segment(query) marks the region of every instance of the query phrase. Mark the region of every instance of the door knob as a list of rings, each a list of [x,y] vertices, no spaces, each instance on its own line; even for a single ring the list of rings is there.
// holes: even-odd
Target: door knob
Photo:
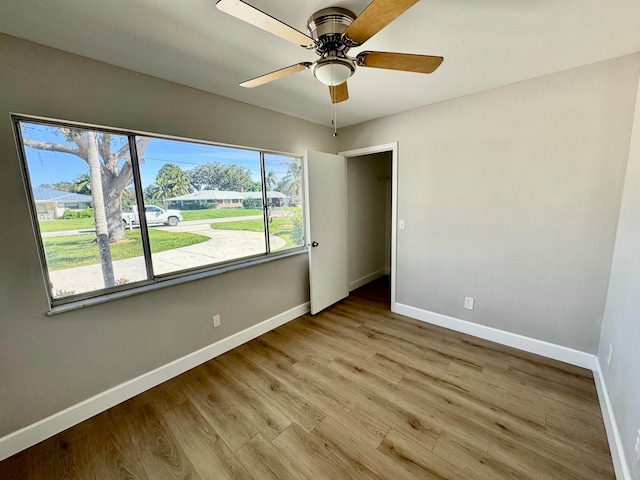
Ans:
[[[313,241],[311,245],[313,247],[317,247],[319,245],[318,242],[314,241]]]

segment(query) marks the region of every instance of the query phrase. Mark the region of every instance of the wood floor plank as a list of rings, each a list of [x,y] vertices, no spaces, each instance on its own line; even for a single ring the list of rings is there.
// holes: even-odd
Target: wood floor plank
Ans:
[[[15,480],[27,480],[32,477],[32,473],[37,466],[35,466],[30,469],[27,463],[27,457],[31,455],[36,455],[39,463],[39,455],[40,455],[34,447],[27,450],[14,455],[0,462],[0,478],[5,478]]]
[[[608,466],[595,470],[580,462],[566,462],[566,457],[560,458],[550,455],[543,455],[534,449],[519,443],[517,444],[504,437],[496,437],[491,443],[488,450],[488,454],[521,473],[538,478],[547,478],[551,480],[579,479],[596,478],[604,480],[609,479],[615,479],[613,469]]]
[[[546,426],[548,431],[559,437],[563,437],[574,442],[578,445],[585,447],[589,447],[588,451],[592,454],[600,452],[602,457],[607,458],[610,454],[604,425],[599,418],[588,422],[583,421],[583,415],[574,415],[575,412],[569,409],[559,409],[547,413],[546,418]]]
[[[304,332],[300,330],[295,330],[292,325],[291,328],[273,330],[262,336],[266,343],[276,348],[280,348],[292,357],[299,361],[307,357],[313,357],[316,361],[326,364],[333,360],[333,352],[326,349],[318,348],[318,343],[311,341],[304,341]]]
[[[598,398],[594,387],[594,383],[592,379],[586,379],[573,375],[567,375],[566,382],[562,382],[561,378],[555,375],[559,372],[548,367],[542,367],[539,371],[534,372],[530,369],[510,365],[509,370],[514,377],[520,379],[523,383],[548,392],[552,392],[554,397],[560,400],[569,399],[569,403],[573,403],[578,398],[582,404],[586,405],[588,409],[593,406],[598,405]],[[543,378],[546,373],[554,374],[554,378]]]
[[[540,402],[538,396],[522,383],[512,381],[507,377],[494,375],[490,376],[486,375],[486,367],[479,371],[466,365],[461,365],[456,362],[452,362],[447,369],[445,376],[453,382],[457,382],[458,385],[464,385],[469,392],[477,397],[481,397],[494,406],[508,411],[517,412],[524,419],[541,425],[545,425],[545,409],[544,404]]]
[[[379,447],[378,450],[407,470],[413,473],[416,478],[427,480],[473,480],[473,477],[463,472],[452,463],[447,462],[430,451],[417,442],[402,433],[391,429]]]
[[[334,449],[339,450],[344,457],[348,458],[351,463],[355,465],[360,465],[368,470],[380,478],[392,478],[395,480],[417,480],[416,477],[407,470],[401,465],[386,457],[378,455],[374,448],[368,445],[364,444],[361,438],[351,430],[329,415],[318,426],[314,431],[324,442],[331,443]]]
[[[185,402],[187,398],[185,391],[181,387],[187,373],[171,379],[144,392],[128,401],[134,408],[138,408],[151,403],[157,411],[164,411],[169,410]]]
[[[186,390],[188,396],[190,400],[234,452],[258,434],[259,430],[223,393],[220,385],[208,378],[204,369],[192,370]]]
[[[11,475],[0,475],[0,478],[55,478],[74,480],[95,480],[94,466],[91,460],[91,453],[88,444],[84,441],[85,425],[81,424],[56,435],[38,444],[25,458],[26,465],[16,464],[15,477]]]
[[[451,409],[432,401],[427,401],[421,394],[416,394],[410,389],[405,389],[402,383],[395,385],[374,374],[349,363],[344,360],[338,359],[328,366],[350,381],[376,393],[380,397],[386,400],[386,410],[394,411],[394,405],[403,410],[408,417],[415,419],[409,422],[410,429],[405,425],[395,423],[391,426],[407,434],[416,434],[416,425],[429,425],[431,432],[436,434],[433,439],[436,440],[442,430],[452,432],[482,451],[486,450],[490,436],[490,432],[478,425],[468,421],[469,410],[459,415]]]
[[[250,474],[224,441],[189,400],[163,413],[163,417],[171,431],[180,444],[185,453],[202,479],[231,480],[254,480],[254,477]]]
[[[379,416],[364,409],[351,397],[338,389],[328,389],[321,386],[316,377],[303,374],[294,369],[279,369],[274,366],[262,365],[269,373],[277,378],[290,388],[323,410],[330,413],[344,424],[358,433],[369,444],[375,447],[380,443],[390,428]]]
[[[383,418],[386,425],[388,425],[387,430],[394,427],[418,438],[426,445],[433,445],[441,432],[431,424],[429,417],[414,409],[408,410],[394,401],[380,395],[379,392],[369,391],[357,384],[350,381],[329,368],[318,365],[307,360],[294,365],[295,369],[314,379],[319,384],[324,386],[325,390],[333,388],[343,392],[352,406],[353,411],[365,411],[374,418]]]
[[[463,441],[448,433],[443,433],[438,440],[433,450],[434,454],[446,461],[453,464],[473,479],[482,480],[541,480],[533,474],[526,474],[519,470],[512,467],[489,454],[481,452],[477,450]]]
[[[297,425],[293,424],[275,439],[273,443],[283,454],[296,463],[305,476],[313,480],[358,479],[377,479],[376,475],[359,465],[352,462],[332,445],[325,442],[313,432],[307,433]]]
[[[326,417],[325,413],[306,398],[298,394],[286,385],[252,362],[237,351],[232,351],[214,360],[227,370],[233,373],[234,377],[241,380],[265,398],[275,403],[278,408],[299,425],[307,432],[311,431]]]
[[[388,279],[382,278],[351,293],[349,297],[315,316],[305,315],[1,462],[0,479],[159,480],[178,478],[228,480],[297,479],[500,480],[615,479],[594,381],[589,371],[411,319],[389,311]]]
[[[511,362],[515,358],[531,361],[539,365],[548,365],[572,375],[579,375],[591,379],[594,377],[590,371],[583,368],[546,358],[536,354],[520,350],[476,337],[466,335],[459,339],[460,347],[471,352],[475,352],[475,354],[493,359],[499,359],[499,362],[488,361],[490,363],[502,366]]]
[[[159,413],[149,404],[138,409],[129,416],[129,420],[136,431],[133,441],[142,465],[147,475],[151,479],[171,478],[172,479],[197,480],[201,478],[198,474],[175,437]]]
[[[333,351],[334,355],[338,352],[354,361],[362,359],[371,358],[376,352],[371,342],[362,341],[362,338],[354,339],[350,334],[352,330],[345,328],[341,328],[336,323],[328,321],[326,314],[324,317],[319,319],[307,319],[307,329],[312,329],[313,343],[319,347],[325,349],[325,352]],[[330,354],[324,353],[328,356]]]
[[[320,363],[326,364],[335,359],[338,353],[347,351],[347,355],[355,355],[351,358],[365,359],[371,356],[370,352],[359,348],[350,352],[347,346],[336,343],[335,336],[337,335],[344,336],[346,331],[338,332],[331,330],[329,325],[325,325],[325,321],[320,323],[306,315],[288,325],[286,330],[293,335],[296,343],[304,344],[306,348],[312,349],[312,353],[307,356],[315,359]],[[324,312],[319,314],[324,316]],[[363,342],[361,346],[367,344]]]
[[[220,395],[222,395],[242,413],[250,423],[254,425],[267,440],[271,441],[292,423],[291,419],[278,409],[276,405],[254,390],[234,380],[225,369],[213,362],[209,362],[204,365],[207,371],[214,379]]]
[[[301,480],[308,479],[297,466],[295,462],[275,448],[271,442],[266,440],[259,434],[241,448],[237,453],[238,457],[244,466],[253,474],[256,479],[263,480]]]
[[[520,395],[526,395],[533,401],[543,406],[545,410],[553,412],[571,412],[574,417],[578,418],[583,422],[598,428],[602,420],[600,416],[594,416],[593,412],[599,408],[599,403],[588,398],[578,391],[572,391],[571,389],[557,388],[553,382],[543,384],[538,381],[531,381],[531,377],[527,374],[523,374],[510,368],[506,369],[490,366],[483,369],[483,375],[490,382],[497,381],[501,382],[504,388],[508,390],[514,385],[518,385],[517,390],[521,392]],[[592,381],[592,387],[595,392],[595,385]]]
[[[429,370],[437,369],[445,371],[451,361],[426,349],[418,346],[403,345],[402,341],[396,338],[391,337],[383,332],[374,329],[368,326],[365,326],[360,329],[369,339],[375,341],[377,347],[376,354],[380,354],[404,364],[413,366],[417,368],[428,366]]]
[[[458,347],[457,342],[443,343],[440,338],[423,335],[417,335],[415,329],[410,329],[404,328],[386,322],[374,325],[366,324],[361,330],[374,333],[397,345],[403,345],[404,350],[411,349],[411,352],[419,351],[423,354],[429,353],[430,357],[429,360],[434,362],[446,364],[455,361],[479,368],[483,367],[488,357],[481,357],[463,349]]]
[[[118,408],[120,405],[94,417],[88,421],[91,427],[85,438],[90,448],[96,480],[116,480],[124,478],[132,480],[147,480],[148,478],[136,449],[133,438],[137,434],[132,424],[129,420],[128,408]]]

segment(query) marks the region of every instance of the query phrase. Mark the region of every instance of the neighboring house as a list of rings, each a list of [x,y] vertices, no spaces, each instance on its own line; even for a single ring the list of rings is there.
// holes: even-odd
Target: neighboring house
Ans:
[[[287,196],[280,192],[274,191],[267,191],[267,204],[270,206],[282,206],[287,204]],[[261,199],[262,195],[261,192],[245,192],[244,194],[246,199]]]
[[[61,217],[67,209],[81,210],[92,206],[92,196],[67,192],[49,188],[41,187],[33,187],[33,195],[36,206],[37,213],[40,220],[56,219]]]
[[[202,190],[192,193],[166,199],[167,203],[177,204],[183,207],[185,203],[208,202],[215,202],[218,204],[218,208],[237,208],[242,207],[242,202],[244,198],[244,193],[235,191]]]
[[[248,199],[261,199],[263,193],[259,192],[218,191],[216,190],[203,190],[192,193],[166,199],[166,202],[184,206],[185,203],[206,202],[218,202],[217,208],[238,208],[243,206],[243,200]],[[281,206],[285,204],[287,198],[284,194],[274,191],[269,191],[267,194],[268,205],[277,206]]]

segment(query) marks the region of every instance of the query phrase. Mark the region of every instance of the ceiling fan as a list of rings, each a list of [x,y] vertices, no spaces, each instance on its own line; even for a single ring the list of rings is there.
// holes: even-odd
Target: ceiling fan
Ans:
[[[242,87],[253,88],[307,69],[322,83],[329,86],[331,100],[334,104],[348,100],[347,80],[355,73],[356,67],[369,67],[423,73],[433,73],[443,61],[444,57],[397,53],[369,51],[360,52],[355,58],[347,56],[349,49],[361,45],[374,35],[415,4],[419,0],[373,0],[359,16],[344,8],[332,7],[323,9],[313,14],[307,22],[308,35],[297,30],[241,0],[219,0],[216,5],[218,9],[237,18],[295,44],[316,52],[321,57],[314,62],[301,62],[240,83]]]

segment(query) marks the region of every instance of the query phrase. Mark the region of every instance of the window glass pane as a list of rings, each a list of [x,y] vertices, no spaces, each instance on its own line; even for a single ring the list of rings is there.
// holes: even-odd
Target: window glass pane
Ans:
[[[260,157],[259,152],[180,141],[146,137],[138,137],[138,143],[146,143],[144,156],[139,153],[141,178],[147,210],[146,217],[149,228],[154,273],[158,275],[224,262],[266,253],[263,213],[261,206],[261,190]],[[160,251],[154,233],[180,235],[182,240],[173,247]]]
[[[131,162],[127,136],[92,130],[34,123],[20,122],[26,165],[32,187],[31,192],[40,229],[48,269],[51,295],[53,300],[146,279],[147,275],[139,231],[124,231],[122,209],[135,204]]]
[[[265,154],[265,175],[267,187],[267,198],[269,209],[269,222],[270,244],[272,252],[297,247],[304,245],[303,209],[302,200],[302,172],[301,159],[297,158],[271,154]]]

